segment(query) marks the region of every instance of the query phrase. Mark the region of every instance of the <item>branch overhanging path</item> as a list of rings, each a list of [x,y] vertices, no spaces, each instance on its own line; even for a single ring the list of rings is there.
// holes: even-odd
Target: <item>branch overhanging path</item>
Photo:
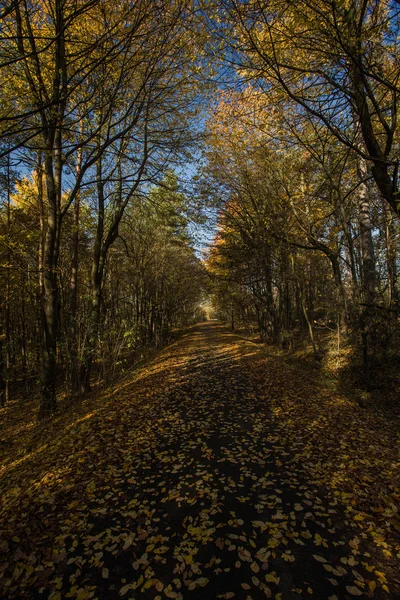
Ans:
[[[377,414],[368,413],[286,365],[279,356],[265,356],[256,345],[214,323],[193,327],[149,364],[99,398],[87,413],[69,424],[51,444],[35,445],[26,456],[5,465],[2,476],[6,502],[1,513],[3,536],[0,549],[7,562],[0,565],[2,598],[63,598],[206,599],[223,598],[252,599],[351,598],[355,596],[395,598],[399,548],[395,539],[399,519],[395,509],[396,430]]]

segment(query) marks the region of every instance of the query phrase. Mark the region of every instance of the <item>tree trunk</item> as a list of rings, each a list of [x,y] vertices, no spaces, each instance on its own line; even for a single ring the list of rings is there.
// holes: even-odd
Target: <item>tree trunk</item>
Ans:
[[[78,277],[79,237],[79,223],[80,201],[80,190],[76,194],[74,202],[73,228],[72,243],[72,259],[70,285],[70,307],[69,330],[69,352],[71,364],[71,395],[74,399],[79,396],[79,382],[78,333],[77,315],[78,301]],[[78,149],[76,172],[79,177],[82,161],[82,150]]]
[[[398,289],[397,284],[396,243],[393,219],[393,214],[384,200],[382,203],[385,217],[385,230],[386,252],[386,259],[388,278],[388,306],[390,308],[398,304]]]
[[[362,285],[365,303],[369,304],[373,304],[375,299],[376,277],[374,251],[372,235],[372,224],[370,214],[370,207],[368,195],[368,189],[365,181],[368,176],[366,162],[360,157],[358,167],[359,175],[362,182],[359,187],[359,214],[360,236],[362,255]]]
[[[91,302],[88,329],[83,360],[80,371],[80,388],[82,394],[88,393],[91,388],[91,374],[97,342],[98,328],[100,318],[101,292],[104,266],[103,251],[104,225],[104,214],[105,206],[104,187],[102,169],[102,164],[101,159],[97,163],[97,184],[98,206],[98,218],[95,238],[91,271]]]
[[[43,184],[43,174],[42,153],[39,151],[37,161],[37,179],[38,197],[39,219],[40,236],[38,248],[38,263],[39,285],[39,293],[40,303],[42,303],[44,293],[43,270],[44,242],[44,224],[45,220]]]
[[[22,377],[25,384],[26,392],[28,392],[27,379],[27,351],[26,328],[26,310],[25,305],[26,291],[25,278],[23,273],[22,276],[21,286],[22,292],[22,297],[21,304],[22,302],[21,311],[21,342],[22,364]],[[29,265],[28,267],[28,281],[29,279]]]
[[[42,355],[42,366],[41,379],[42,391],[39,412],[39,419],[49,418],[57,409],[56,394],[57,338],[59,320],[58,281],[57,273],[60,243],[62,217],[61,210],[62,170],[63,165],[62,150],[62,126],[64,118],[68,80],[65,46],[65,28],[64,15],[65,3],[60,0],[54,1],[55,26],[54,65],[52,87],[52,100],[53,106],[50,111],[42,105],[41,116],[43,126],[42,137],[45,149],[44,156],[44,172],[47,207],[47,227],[44,244],[43,267],[43,287],[44,345]]]
[[[47,227],[44,244],[43,269],[43,287],[44,345],[42,357],[42,375],[41,379],[42,393],[39,414],[40,419],[46,418],[56,411],[57,406],[55,389],[56,375],[58,308],[57,265],[59,234],[59,222],[57,190],[52,154],[51,150],[46,150],[44,162],[44,168],[46,188],[46,196],[48,208]]]
[[[91,378],[97,345],[98,331],[100,319],[102,279],[100,271],[99,263],[94,261],[92,266],[91,285],[91,301],[87,340],[84,355],[84,359],[80,371],[80,386],[81,394],[87,394],[91,389]]]
[[[347,301],[342,279],[342,275],[340,269],[339,261],[337,256],[332,253],[329,257],[332,267],[334,279],[336,285],[338,296],[338,302],[339,314],[342,318],[341,320],[339,316],[339,322],[342,320],[345,332],[347,332],[348,326],[348,320]]]
[[[3,341],[4,331],[2,315],[1,315],[3,303],[3,300],[0,296],[0,408],[5,407],[5,370],[4,349],[4,345]]]
[[[353,53],[354,58],[351,73],[353,98],[357,115],[355,120],[359,125],[365,148],[371,158],[372,163],[371,172],[377,186],[384,200],[388,203],[395,214],[400,215],[400,205],[398,199],[398,193],[396,177],[390,175],[391,163],[387,160],[388,146],[386,138],[386,149],[384,149],[375,133],[368,101],[368,96],[363,83],[362,62],[359,47],[353,47]],[[366,170],[365,159],[359,156],[359,170]]]
[[[340,223],[344,233],[347,244],[347,254],[346,259],[348,263],[348,267],[350,271],[352,283],[354,290],[356,290],[358,285],[358,280],[356,268],[356,263],[354,249],[354,243],[352,233],[351,221],[345,212],[343,205],[343,200],[342,198],[339,199],[340,217]]]
[[[362,158],[358,158],[358,171],[361,182],[359,189],[359,220],[362,261],[362,295],[365,306],[361,308],[360,317],[360,327],[362,339],[364,371],[366,385],[369,389],[370,381],[370,372],[372,331],[372,322],[373,306],[375,301],[376,281],[375,261],[372,234],[372,225],[370,215],[370,209],[367,186],[365,182],[368,175],[366,163]]]
[[[10,340],[10,299],[11,277],[11,252],[9,247],[7,254],[7,269],[6,278],[5,301],[5,383],[4,395],[6,404],[10,398],[11,355]],[[10,161],[10,156],[8,153],[7,160],[7,234],[10,240],[11,238],[11,184]]]
[[[318,351],[315,342],[313,328],[312,324],[309,317],[305,301],[303,290],[301,284],[298,284],[299,294],[301,303],[301,307],[307,326],[309,335],[313,350],[315,357],[318,353]]]

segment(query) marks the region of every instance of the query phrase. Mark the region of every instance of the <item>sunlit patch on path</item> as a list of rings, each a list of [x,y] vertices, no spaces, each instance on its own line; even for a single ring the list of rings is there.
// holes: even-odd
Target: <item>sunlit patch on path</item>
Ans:
[[[249,375],[253,359],[261,357],[250,344],[224,332],[220,326],[204,324],[192,330],[131,381],[121,385],[88,417],[65,432],[56,452],[47,459],[47,475],[39,481],[34,476],[17,498],[11,494],[2,518],[9,515],[2,550],[5,559],[2,594],[9,598],[148,599],[293,599],[310,598],[339,600],[356,597],[397,598],[384,567],[386,559],[391,573],[398,552],[391,537],[377,533],[371,516],[346,506],[335,485],[324,485],[321,469],[315,468],[315,478],[307,458],[312,453],[306,429],[293,436],[290,429],[293,418],[290,404],[281,419],[285,390],[264,386]],[[23,468],[34,470],[36,457],[31,457]],[[387,519],[395,518],[388,507]],[[322,448],[324,431],[320,431]]]

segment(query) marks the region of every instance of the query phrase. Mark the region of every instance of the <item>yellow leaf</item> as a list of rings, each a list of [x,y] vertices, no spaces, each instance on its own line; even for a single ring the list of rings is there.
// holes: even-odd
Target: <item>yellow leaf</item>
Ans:
[[[162,546],[154,550],[154,554],[162,554],[168,551],[169,548],[165,546]]]
[[[368,585],[370,591],[373,592],[375,591],[376,587],[376,582],[373,580],[371,580]]]
[[[356,583],[359,585],[360,583],[364,583],[364,578],[360,573],[353,569],[352,572],[354,576],[357,581]]]
[[[313,558],[319,562],[325,563],[327,562],[325,558],[321,556],[317,555],[313,555]]]
[[[96,489],[96,485],[94,481],[95,480],[93,480],[89,482],[89,483],[86,487],[86,491],[88,492],[92,492]]]
[[[377,570],[375,570],[375,574],[381,584],[383,584],[386,580],[386,578],[384,573]]]
[[[131,546],[134,540],[134,535],[132,534],[126,538],[124,543],[123,550],[125,550]]]
[[[121,596],[125,595],[131,588],[132,590],[132,588],[131,584],[127,584],[120,589],[119,594]]]
[[[348,593],[355,596],[359,596],[362,595],[362,591],[358,588],[355,586],[346,586],[346,589]]]

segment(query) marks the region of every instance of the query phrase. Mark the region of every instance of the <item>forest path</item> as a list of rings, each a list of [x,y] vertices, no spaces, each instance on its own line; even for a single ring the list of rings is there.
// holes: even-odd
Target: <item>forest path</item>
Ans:
[[[11,598],[47,598],[51,600],[100,598],[211,600],[218,598],[294,600],[304,598],[339,600],[356,597],[397,598],[395,591],[385,592],[387,581],[381,565],[376,563],[376,545],[368,530],[362,512],[354,521],[335,491],[337,485],[324,485],[325,464],[320,455],[312,462],[313,447],[320,440],[322,456],[328,439],[333,449],[342,445],[336,431],[326,430],[326,421],[313,422],[312,410],[308,416],[313,427],[303,429],[290,405],[285,406],[286,398],[318,395],[318,387],[305,386],[274,358],[268,363],[255,344],[227,332],[218,323],[196,325],[131,381],[121,384],[103,406],[76,425],[71,440],[64,440],[65,453],[71,444],[71,457],[58,460],[48,476],[21,500],[12,528],[25,530],[28,542],[15,537],[9,543],[9,552],[20,552],[19,564],[25,572],[8,580],[7,594]],[[253,365],[263,360],[262,381],[250,375]],[[327,449],[326,461],[342,460]],[[339,482],[343,477],[340,469],[334,473]],[[321,411],[327,398],[320,397]]]

